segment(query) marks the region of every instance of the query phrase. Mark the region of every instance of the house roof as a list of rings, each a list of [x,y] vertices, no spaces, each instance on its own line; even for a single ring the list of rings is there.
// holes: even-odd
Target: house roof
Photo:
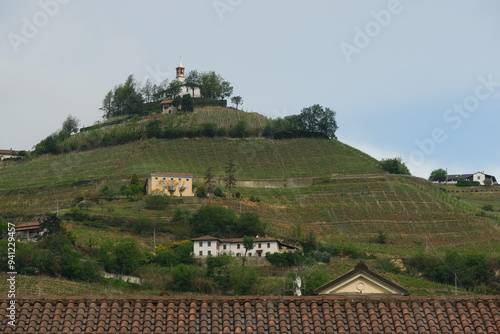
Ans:
[[[193,177],[193,174],[183,173],[153,173],[149,175],[151,176],[149,177],[159,176],[164,177],[162,176],[176,177],[180,177],[178,176],[185,177]]]
[[[400,296],[355,298],[343,296],[271,297],[252,296],[158,297],[94,297],[90,296],[76,297],[16,297],[16,328],[9,325],[9,299],[0,300],[0,333],[43,333],[47,332],[74,333],[367,333],[500,333],[500,296],[481,296],[457,298],[451,297],[418,297]]]
[[[0,154],[12,155],[16,155],[19,154],[19,151],[15,151],[11,149],[9,150],[4,150],[0,149]]]
[[[354,269],[343,275],[329,282],[314,290],[314,294],[335,294],[358,295],[364,292],[358,288],[351,292],[352,288],[348,284],[355,284],[358,280],[362,284],[360,288],[364,288],[367,283],[376,289],[373,290],[384,291],[377,293],[388,294],[392,294],[409,295],[409,292],[405,289],[368,269],[367,265],[360,261],[354,268]]]
[[[241,243],[243,242],[243,238],[228,238],[226,239],[219,239],[220,242],[225,243]],[[277,239],[273,238],[260,237],[258,238],[254,238],[254,243],[259,242],[265,242],[274,241],[279,242]]]
[[[212,240],[218,240],[218,238],[209,236],[204,236],[202,237],[191,239],[193,241],[197,241]]]
[[[190,240],[194,241],[215,240],[220,242],[221,243],[241,243],[243,242],[243,238],[219,238],[208,236],[205,236],[197,238]],[[273,241],[277,242],[280,246],[293,249],[297,249],[297,247],[285,244],[281,242],[277,239],[275,238],[259,237],[254,239],[254,243],[263,242],[273,242]]]
[[[450,174],[447,176],[449,180],[452,179],[465,179],[469,178],[473,176],[473,174]]]
[[[26,222],[28,223],[19,224],[15,226],[16,231],[22,231],[39,229],[40,227],[40,222]]]
[[[165,99],[167,100],[163,100],[160,104],[171,104],[173,101],[173,99]]]

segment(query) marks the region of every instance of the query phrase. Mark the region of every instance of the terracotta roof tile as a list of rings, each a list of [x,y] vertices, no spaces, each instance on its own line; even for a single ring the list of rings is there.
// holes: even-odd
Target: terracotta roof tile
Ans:
[[[8,305],[4,300],[0,304],[0,333],[7,333],[368,333],[500,333],[500,297],[473,297],[458,299],[454,297],[373,297],[355,298],[344,296],[312,296],[308,297],[112,297],[85,297],[57,298],[24,297],[17,299],[17,326],[13,328],[7,324],[6,309]]]

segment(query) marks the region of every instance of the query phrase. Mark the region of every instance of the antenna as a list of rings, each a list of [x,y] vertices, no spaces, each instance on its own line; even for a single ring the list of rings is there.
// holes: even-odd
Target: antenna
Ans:
[[[301,290],[302,282],[300,277],[298,274],[298,269],[296,269],[295,272],[296,276],[294,282],[294,295],[296,296],[300,296],[302,295]]]

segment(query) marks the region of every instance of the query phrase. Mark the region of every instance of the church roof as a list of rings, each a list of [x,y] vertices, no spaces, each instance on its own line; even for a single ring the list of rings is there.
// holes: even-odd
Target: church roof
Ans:
[[[184,68],[183,64],[181,60],[180,59],[177,67],[178,68]]]

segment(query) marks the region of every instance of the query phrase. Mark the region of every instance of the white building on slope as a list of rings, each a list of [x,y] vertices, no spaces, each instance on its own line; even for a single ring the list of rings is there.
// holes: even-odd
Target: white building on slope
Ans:
[[[198,238],[192,239],[194,246],[194,256],[198,258],[210,256],[216,256],[220,254],[226,254],[236,256],[245,256],[245,249],[242,238],[225,239],[221,239],[209,236],[206,236]],[[285,245],[275,238],[256,237],[254,240],[254,248],[247,251],[247,256],[252,257],[250,256],[260,257],[264,256],[268,253],[272,254],[279,252],[284,252],[297,249],[296,247]]]

